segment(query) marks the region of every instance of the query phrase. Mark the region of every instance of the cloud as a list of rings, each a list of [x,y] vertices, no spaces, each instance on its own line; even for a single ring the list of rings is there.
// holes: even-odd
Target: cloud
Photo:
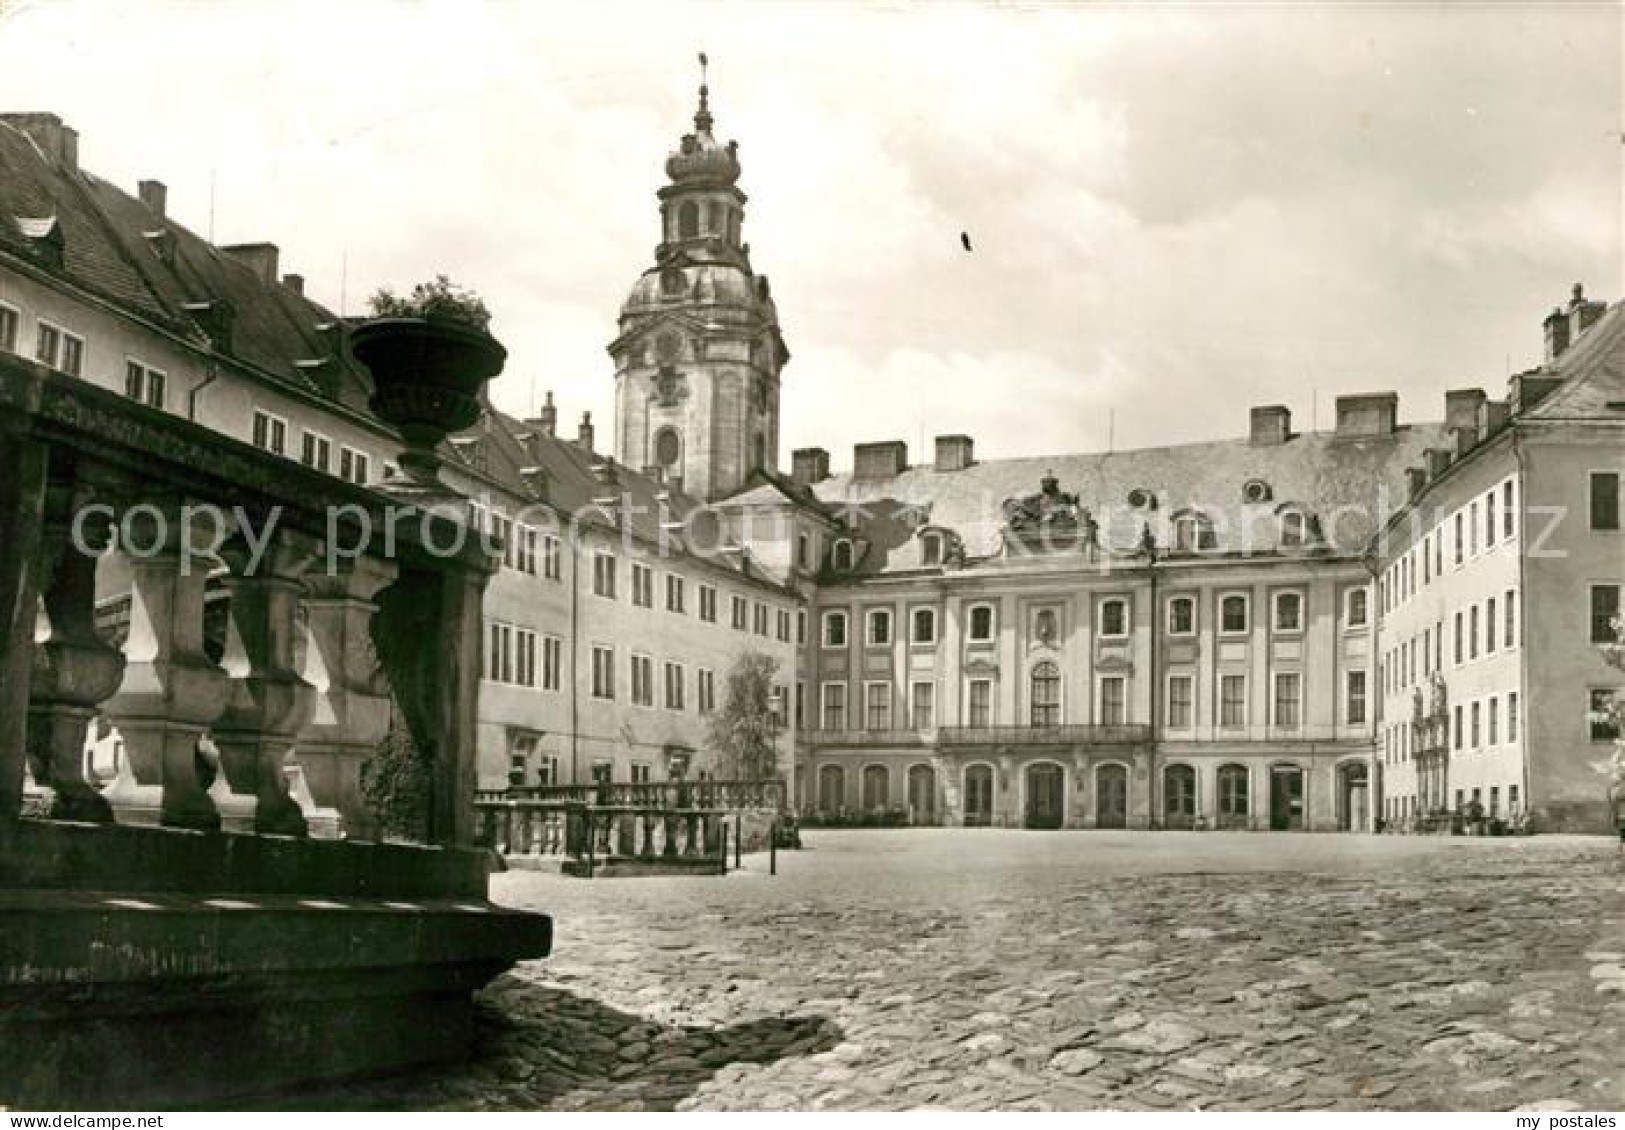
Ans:
[[[753,264],[771,278],[793,359],[785,374],[785,446],[828,446],[839,464],[855,440],[970,431],[984,457],[1101,447],[1111,417],[1119,448],[1241,434],[1249,403],[1288,403],[1302,424],[1339,392],[1397,388],[1406,418],[1437,416],[1442,389],[1500,377],[1539,354],[1539,318],[1579,278],[1605,298],[1622,285],[1618,95],[1622,17],[1616,6],[1083,8],[671,5],[553,8],[528,5],[291,2],[277,5],[60,4],[14,7],[0,19],[0,72],[39,109],[56,110],[81,131],[83,163],[128,188],[144,176],[169,182],[172,213],[221,242],[271,239],[318,299],[357,310],[370,290],[446,272],[486,296],[512,360],[492,395],[516,413],[552,387],[566,422],[588,409],[607,425],[613,414],[613,371],[605,353],[624,294],[652,260],[662,162],[693,114],[696,50],[708,50],[719,133],[740,140]]]

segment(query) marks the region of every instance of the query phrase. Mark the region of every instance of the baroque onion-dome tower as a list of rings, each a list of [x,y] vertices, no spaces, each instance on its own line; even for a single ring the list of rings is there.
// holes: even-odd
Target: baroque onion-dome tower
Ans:
[[[616,459],[633,468],[656,470],[689,493],[710,501],[738,492],[757,469],[776,471],[780,428],[780,373],[789,356],[782,338],[767,278],[751,271],[748,246],[740,239],[746,195],[736,186],[741,171],[736,142],[715,140],[703,69],[693,133],[685,135],[664,166],[670,183],[659,190],[663,235],[652,266],[638,279],[620,313],[618,338],[608,347],[617,369]]]

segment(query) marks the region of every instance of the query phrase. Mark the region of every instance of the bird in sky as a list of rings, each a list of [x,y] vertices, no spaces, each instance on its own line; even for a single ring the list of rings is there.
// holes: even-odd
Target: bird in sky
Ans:
[[[971,240],[967,232],[962,231],[960,234],[960,240],[965,251],[969,252],[973,250]]]

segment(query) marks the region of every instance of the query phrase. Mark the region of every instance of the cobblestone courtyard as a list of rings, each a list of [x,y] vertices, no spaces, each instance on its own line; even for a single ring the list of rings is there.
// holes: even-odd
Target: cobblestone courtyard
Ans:
[[[581,880],[518,872],[496,877],[494,898],[557,915],[556,957],[520,968],[491,986],[479,1056],[467,1066],[353,1089],[334,1099],[349,1105],[464,1108],[924,1108],[1502,1109],[1528,1104],[1605,1110],[1625,1107],[1625,863],[1602,838],[1466,839],[1280,835],[912,830],[808,833],[806,852],[782,854],[780,876],[769,879],[763,855],[729,878]]]

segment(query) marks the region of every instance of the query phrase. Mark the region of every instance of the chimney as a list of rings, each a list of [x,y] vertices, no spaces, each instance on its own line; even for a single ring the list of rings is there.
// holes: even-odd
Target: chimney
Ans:
[[[1436,479],[1442,475],[1449,466],[1452,460],[1451,452],[1445,449],[1433,448],[1426,448],[1423,453],[1426,463],[1427,474],[1430,481]]]
[[[578,430],[578,444],[588,452],[592,452],[594,448],[594,429],[591,419],[591,413],[588,411],[583,414]]]
[[[1482,407],[1488,396],[1480,389],[1448,390],[1445,395],[1445,417],[1444,422],[1447,428],[1477,428]]]
[[[908,468],[907,445],[902,441],[885,441],[854,445],[854,478],[888,478],[897,476]]]
[[[1392,392],[1346,395],[1335,400],[1336,414],[1335,437],[1341,439],[1382,437],[1393,434],[1397,426],[1397,394]]]
[[[935,437],[935,458],[934,469],[939,472],[950,472],[963,470],[974,464],[974,443],[971,437],[964,435],[947,435]]]
[[[1476,426],[1472,427],[1453,427],[1447,429],[1453,439],[1455,457],[1459,459],[1468,454],[1477,442]]]
[[[800,485],[811,486],[830,478],[830,458],[827,450],[815,447],[795,450],[792,454],[792,480]]]
[[[275,244],[267,243],[252,243],[220,247],[222,252],[251,269],[262,284],[270,287],[277,282],[279,251]]]
[[[1578,282],[1573,285],[1568,309],[1569,327],[1568,339],[1571,346],[1600,318],[1606,307],[1604,303],[1585,299],[1582,285]]]
[[[1281,405],[1253,407],[1250,412],[1250,444],[1254,446],[1273,446],[1285,443],[1291,436],[1290,409]]]
[[[138,184],[138,197],[143,205],[158,216],[162,217],[166,215],[167,195],[167,188],[162,182],[154,180],[140,180]]]
[[[1488,438],[1496,434],[1504,428],[1510,416],[1510,407],[1507,401],[1495,401],[1486,399],[1482,406],[1479,428],[1482,436]]]
[[[1413,502],[1419,497],[1425,488],[1428,478],[1428,473],[1424,468],[1416,467],[1408,467],[1405,472],[1408,494],[1408,501]]]
[[[49,113],[0,113],[0,120],[28,136],[39,150],[51,161],[71,169],[78,169],[77,132],[64,124],[57,115]]]
[[[1547,363],[1553,362],[1565,352],[1569,344],[1569,319],[1561,308],[1555,307],[1543,321],[1545,349],[1544,358]]]
[[[303,296],[305,280],[301,274],[289,273],[283,275],[282,285],[296,295]]]
[[[534,422],[542,435],[551,438],[556,435],[557,425],[557,411],[554,404],[553,394],[550,389],[545,395],[545,401],[538,418]]]

